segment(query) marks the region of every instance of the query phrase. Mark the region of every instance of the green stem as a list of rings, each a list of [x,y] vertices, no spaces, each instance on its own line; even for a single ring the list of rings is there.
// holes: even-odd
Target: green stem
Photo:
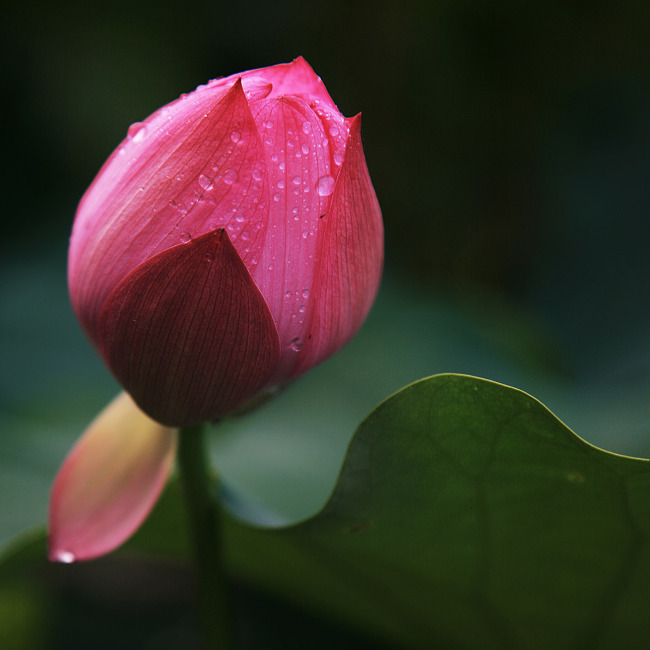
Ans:
[[[182,429],[179,436],[178,458],[194,554],[198,600],[197,604],[200,629],[204,650],[231,650],[235,649],[232,617],[222,552],[221,510],[218,501],[218,481],[207,460],[204,445],[204,425]]]

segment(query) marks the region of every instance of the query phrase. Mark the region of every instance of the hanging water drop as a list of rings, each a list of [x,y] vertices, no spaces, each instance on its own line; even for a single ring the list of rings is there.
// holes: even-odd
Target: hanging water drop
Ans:
[[[128,127],[127,134],[128,138],[132,140],[136,144],[141,142],[144,138],[146,134],[146,126],[141,122],[135,122]]]
[[[76,556],[71,552],[62,550],[57,552],[55,556],[55,559],[62,563],[69,564],[75,562]]]

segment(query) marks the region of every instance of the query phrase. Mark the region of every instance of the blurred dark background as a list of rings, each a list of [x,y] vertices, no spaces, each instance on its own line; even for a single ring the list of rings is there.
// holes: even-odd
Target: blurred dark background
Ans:
[[[100,166],[125,135],[128,125],[210,78],[290,60],[302,53],[323,80],[344,115],[363,112],[364,149],[386,221],[386,285],[352,363],[341,361],[327,374],[347,376],[362,404],[340,438],[346,442],[360,416],[391,391],[426,374],[447,371],[471,372],[529,389],[588,439],[627,453],[649,451],[650,313],[648,309],[650,169],[650,25],[647,1],[546,2],[455,0],[385,2],[304,1],[174,2],[143,0],[62,3],[30,0],[2,5],[3,149],[0,291],[2,368],[0,405],[5,431],[6,490],[14,490],[30,470],[39,475],[38,503],[67,445],[116,388],[83,339],[68,309],[65,287],[65,250],[76,204]],[[296,429],[292,456],[309,453],[313,439]]]

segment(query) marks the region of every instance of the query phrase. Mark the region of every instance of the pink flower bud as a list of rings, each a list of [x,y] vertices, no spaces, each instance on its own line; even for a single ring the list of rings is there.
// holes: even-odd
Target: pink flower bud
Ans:
[[[184,426],[219,417],[264,389],[291,380],[334,353],[352,337],[364,320],[377,293],[383,258],[383,231],[379,206],[368,174],[360,138],[360,116],[344,118],[319,79],[302,57],[291,63],[260,69],[209,82],[131,126],[126,139],[110,157],[80,202],[71,238],[68,275],[72,305],[84,329],[116,377],[149,416],[168,426]]]

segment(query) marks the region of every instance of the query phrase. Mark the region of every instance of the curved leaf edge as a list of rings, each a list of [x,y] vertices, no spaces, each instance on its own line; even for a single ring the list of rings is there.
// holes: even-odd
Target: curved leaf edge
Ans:
[[[345,474],[348,456],[359,434],[371,419],[405,393],[424,384],[436,384],[447,381],[451,378],[476,385],[487,385],[494,386],[516,393],[542,410],[560,424],[574,443],[595,454],[604,454],[606,458],[615,463],[622,462],[632,462],[645,464],[645,469],[650,470],[650,460],[642,458],[624,455],[608,451],[590,443],[576,433],[539,400],[523,390],[492,380],[459,373],[439,373],[417,380],[401,388],[384,399],[365,416],[357,427],[349,442],[333,488],[323,505],[311,515],[288,524],[260,523],[243,517],[240,508],[231,508],[222,500],[222,505],[227,515],[235,524],[261,531],[289,531],[307,524],[318,518],[327,510],[338,491],[342,476]],[[16,535],[0,547],[0,568],[8,562],[20,561],[24,556],[28,559],[33,556],[32,549],[41,545],[46,534],[43,524],[37,524],[32,527]],[[123,549],[131,547],[131,543],[127,542]]]

